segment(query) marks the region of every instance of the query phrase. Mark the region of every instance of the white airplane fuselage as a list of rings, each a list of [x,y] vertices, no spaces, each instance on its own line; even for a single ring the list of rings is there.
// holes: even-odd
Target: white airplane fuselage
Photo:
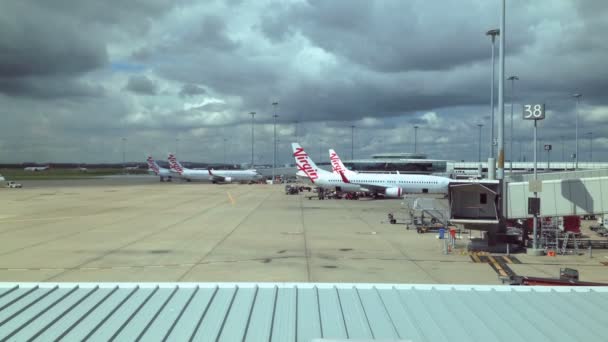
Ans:
[[[240,182],[248,182],[253,181],[259,178],[259,176],[255,170],[211,170],[211,175],[209,170],[205,170],[183,169],[181,174],[173,170],[170,171],[172,175],[176,176],[189,181],[199,181],[223,183]]]
[[[157,172],[152,169],[148,169],[148,173],[152,175],[155,175],[161,177],[170,177],[175,176],[169,169],[163,168],[159,168]]]
[[[302,171],[298,171],[295,176],[300,180],[309,184],[317,186],[326,189],[333,190],[341,192],[357,192],[366,191],[361,186],[354,184],[344,183],[340,176],[329,172],[319,172],[318,177],[313,181]]]
[[[260,175],[254,170],[211,170],[212,176],[210,177],[221,177],[226,179],[230,179],[233,182],[247,182],[256,180],[260,178]]]
[[[403,193],[408,193],[412,194],[417,193],[446,194],[448,190],[448,186],[450,182],[450,178],[426,175],[414,175],[392,174],[379,174],[351,173],[347,178],[350,184],[358,184],[363,188],[369,188],[370,191],[376,187],[382,187],[387,189],[396,188],[400,188]]]

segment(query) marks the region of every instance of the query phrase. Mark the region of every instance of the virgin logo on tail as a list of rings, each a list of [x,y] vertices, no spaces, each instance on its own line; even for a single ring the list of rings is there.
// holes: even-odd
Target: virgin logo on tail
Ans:
[[[168,159],[170,164],[170,167],[174,170],[178,172],[180,175],[183,171],[183,170],[179,164],[178,164],[176,159],[174,155],[170,154]]]
[[[341,166],[341,161],[338,155],[334,152],[333,151],[330,155],[330,159],[334,171],[339,173],[345,171]]]
[[[157,174],[159,173],[159,169],[156,164],[152,157],[150,155],[147,159],[148,164],[149,168],[155,172]]]
[[[318,172],[314,169],[309,161],[309,157],[302,147],[298,147],[293,154],[297,162],[297,166],[299,170],[303,171],[313,182],[319,178]]]

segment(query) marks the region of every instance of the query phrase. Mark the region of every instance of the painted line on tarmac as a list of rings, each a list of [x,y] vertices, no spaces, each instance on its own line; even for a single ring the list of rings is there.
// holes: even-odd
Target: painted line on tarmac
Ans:
[[[235,201],[231,194],[228,192],[226,192],[230,201],[233,206],[235,205]]]
[[[5,223],[23,222],[32,221],[36,221],[55,220],[59,220],[75,218],[79,218],[88,216],[90,215],[84,215],[80,216],[70,216],[58,217],[38,218],[22,219],[4,220],[0,219],[0,224]]]

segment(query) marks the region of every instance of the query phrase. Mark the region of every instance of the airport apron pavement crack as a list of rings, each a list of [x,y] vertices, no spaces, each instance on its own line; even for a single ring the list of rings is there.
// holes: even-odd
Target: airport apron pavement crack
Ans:
[[[45,281],[50,281],[67,273],[68,272],[82,268],[86,265],[98,260],[102,259],[107,256],[119,250],[123,249],[139,242],[145,239],[155,235],[166,231],[183,223],[195,218],[206,213],[211,210],[216,208],[224,203],[219,201],[218,203],[199,212],[195,214],[189,216],[177,222],[170,224],[134,240],[95,257],[77,265],[77,266],[68,268],[64,271],[54,275],[46,279]],[[188,199],[188,201],[182,203],[190,202],[192,199]],[[173,207],[174,208],[182,204],[181,203]]]
[[[126,223],[132,220],[139,219],[142,214],[138,214],[126,219],[122,218],[99,226],[95,226],[91,228],[77,231],[78,232],[64,234],[53,238],[42,241],[28,245],[16,248],[9,251],[0,252],[0,256],[6,255],[24,250],[30,248],[39,246],[55,241],[66,238],[68,238],[96,230],[102,228],[106,227],[109,225],[113,225],[120,222]],[[163,210],[164,211],[171,210],[183,204],[187,203],[191,201],[191,199],[187,199],[189,200],[181,201],[170,208]],[[153,210],[156,212],[159,210],[155,209]]]
[[[206,253],[196,262],[183,274],[179,277],[177,281],[180,282],[189,274],[192,272],[197,265],[202,263],[204,260],[206,258],[212,253],[238,229],[253,213],[257,211],[257,209],[274,193],[269,193],[266,197],[244,216],[234,228],[219,241]]]
[[[379,234],[372,235],[385,241],[393,248],[399,252],[406,260],[411,262],[419,269],[424,273],[433,281],[436,283],[440,282],[436,279],[423,267],[414,259],[412,258],[397,245],[391,240],[383,237]],[[358,211],[356,217],[368,227],[370,231],[374,231],[373,226],[363,218],[361,216]]]
[[[160,268],[194,267],[192,266],[217,264],[236,263],[258,261],[266,263],[273,260],[281,260],[303,258],[303,255],[289,255],[291,256],[268,257],[245,259],[224,260],[202,261],[198,263],[181,263],[159,264],[131,265],[102,266],[90,267],[81,267],[77,270],[85,270],[89,271],[94,270],[131,269]],[[73,268],[53,267],[32,267],[28,268],[0,268],[0,271],[73,271]]]
[[[81,217],[88,217],[92,216],[101,215],[105,213],[112,212],[116,208],[102,208],[102,209],[93,213],[88,215],[74,216],[66,216],[54,218],[52,217],[47,218],[51,222],[43,223],[30,227],[22,228],[18,228],[0,231],[0,235],[7,233],[11,233],[17,231],[24,231],[32,229],[36,229],[58,221],[70,218]],[[141,215],[136,215],[132,217],[125,219],[110,222],[109,224],[113,224],[122,221],[128,221],[136,217],[138,217]],[[95,229],[100,227],[96,226],[88,230],[81,231],[77,233],[87,232]],[[16,220],[12,220],[0,221],[0,224],[5,223],[11,223]],[[0,255],[4,255],[12,252],[2,252]],[[30,245],[25,248],[33,247],[35,245]],[[50,242],[56,239],[52,239],[46,241]],[[135,193],[142,193],[144,191],[139,191]],[[104,197],[100,197],[95,199],[100,199]],[[188,203],[186,201],[179,203]],[[36,220],[35,218],[31,220]],[[66,237],[65,235],[61,237]]]
[[[305,256],[307,269],[307,278],[308,282],[312,281],[311,267],[310,262],[310,252],[308,248],[305,220],[304,211],[303,200],[302,196],[298,196],[299,198],[300,210],[302,230],[303,239]]]
[[[38,224],[34,226],[28,227],[21,227],[10,229],[0,231],[0,235],[11,233],[18,231],[24,231],[32,229],[38,229],[45,226],[59,221],[76,218],[89,217],[101,215],[112,211],[115,208],[105,208],[88,215],[70,216],[51,217],[43,218],[38,218],[19,220],[10,220],[0,221],[0,224],[7,223],[13,223],[27,221],[50,221],[44,223]]]

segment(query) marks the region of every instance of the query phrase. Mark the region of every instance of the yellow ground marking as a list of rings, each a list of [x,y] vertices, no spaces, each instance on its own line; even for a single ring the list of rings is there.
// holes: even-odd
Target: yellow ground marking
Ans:
[[[498,271],[501,276],[507,276],[507,274],[502,267],[496,260],[493,256],[489,255],[488,257],[489,259],[493,264]]]
[[[234,199],[228,191],[227,194],[227,195],[232,205],[236,204],[235,203],[235,200]]]
[[[475,254],[473,254],[471,255],[475,262],[476,263],[481,263],[481,261],[477,255]]]

